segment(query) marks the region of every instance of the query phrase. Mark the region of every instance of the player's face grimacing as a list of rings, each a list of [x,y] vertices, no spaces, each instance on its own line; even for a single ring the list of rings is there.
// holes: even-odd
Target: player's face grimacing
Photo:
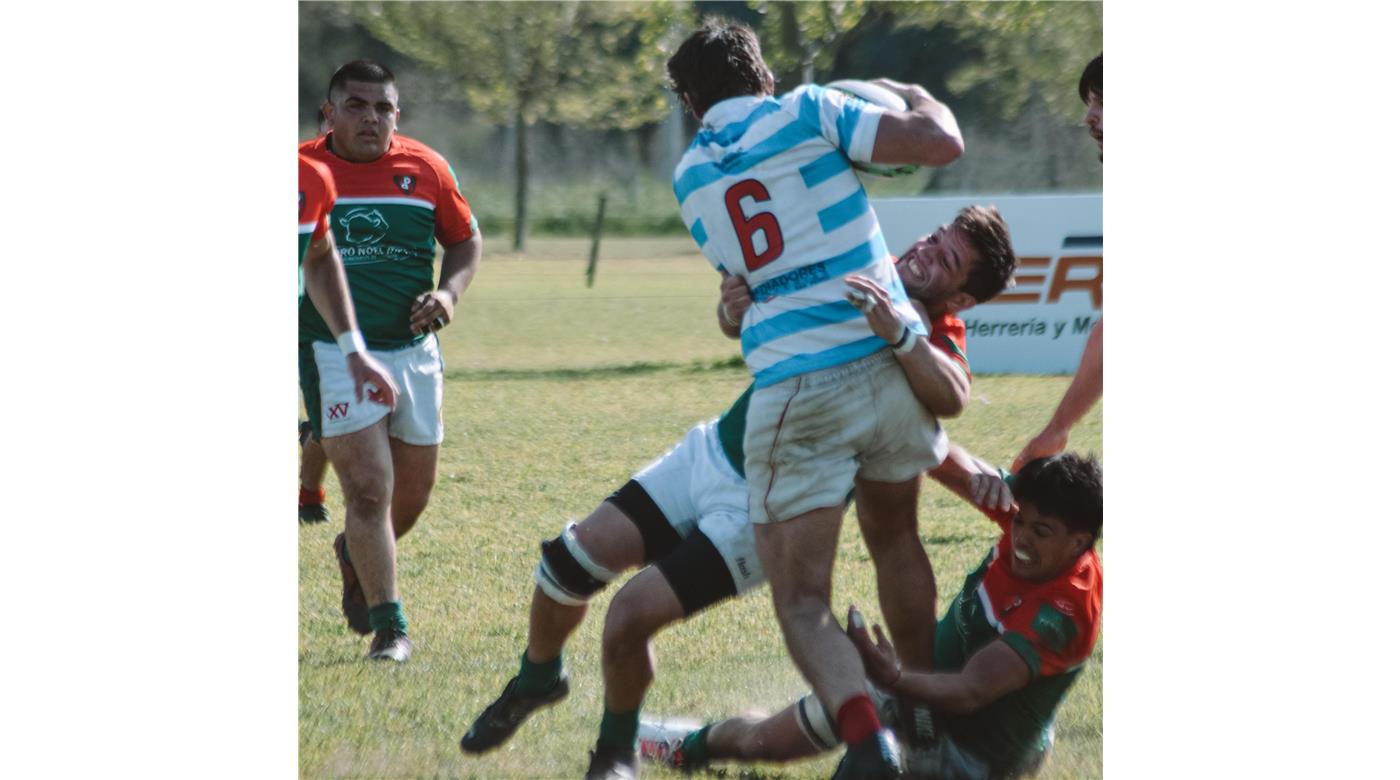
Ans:
[[[399,116],[397,88],[392,84],[378,84],[348,81],[342,90],[337,90],[328,106],[334,152],[339,156],[355,162],[372,162],[387,152]]]
[[[1048,581],[1068,569],[1089,546],[1092,538],[1087,532],[1071,532],[1060,519],[1040,513],[1034,505],[1027,502],[1019,502],[1020,511],[1012,522],[1012,573],[1019,578],[1034,582]]]
[[[958,229],[945,224],[933,233],[919,240],[899,258],[896,266],[901,282],[911,297],[926,302],[943,302],[958,293],[966,283],[975,258],[971,245]]]
[[[1088,127],[1091,135],[1097,143],[1101,153],[1103,149],[1103,105],[1102,96],[1090,90],[1084,122]]]

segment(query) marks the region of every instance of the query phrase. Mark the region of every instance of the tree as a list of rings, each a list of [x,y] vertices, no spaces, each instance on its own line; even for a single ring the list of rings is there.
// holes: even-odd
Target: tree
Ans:
[[[528,127],[543,119],[560,124],[602,128],[633,129],[662,118],[669,107],[663,68],[677,30],[690,21],[689,12],[677,2],[582,3],[566,2],[377,3],[354,7],[358,19],[381,40],[407,56],[453,76],[473,109],[498,126],[515,128],[515,251],[525,249],[529,178]]]
[[[760,0],[753,5],[763,19],[757,31],[764,46],[764,58],[781,83],[791,86],[813,82],[818,71],[829,74],[838,39],[857,25],[871,5],[861,0],[832,0],[821,2],[783,2],[772,0]]]

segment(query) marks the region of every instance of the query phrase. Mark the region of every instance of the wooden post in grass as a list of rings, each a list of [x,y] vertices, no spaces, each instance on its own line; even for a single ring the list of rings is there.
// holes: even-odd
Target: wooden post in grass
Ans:
[[[598,209],[592,235],[592,242],[586,272],[586,286],[590,289],[593,285],[598,258],[607,197],[605,192],[599,194]]]

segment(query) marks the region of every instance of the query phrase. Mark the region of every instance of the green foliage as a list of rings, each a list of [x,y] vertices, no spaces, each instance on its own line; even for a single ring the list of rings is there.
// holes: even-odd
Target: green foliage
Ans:
[[[639,468],[674,444],[693,423],[721,412],[749,381],[746,370],[734,362],[738,344],[721,336],[713,320],[718,280],[688,239],[605,241],[596,287],[582,286],[587,242],[538,240],[528,259],[491,249],[442,338],[447,371],[444,411],[446,431],[432,503],[398,549],[399,587],[415,642],[414,657],[403,667],[363,662],[367,641],[348,632],[339,615],[339,578],[330,545],[344,514],[334,475],[327,485],[334,523],[301,528],[299,586],[299,769],[302,777],[368,777],[554,778],[582,776],[602,711],[600,656],[602,620],[616,585],[601,594],[564,654],[574,682],[571,697],[531,718],[507,746],[481,757],[464,758],[456,741],[519,665],[540,541],[557,534],[567,518],[580,518]],[[714,719],[754,707],[776,711],[807,690],[784,649],[767,592],[760,591],[663,631],[654,643],[659,670],[643,711]],[[969,410],[948,425],[953,438],[992,461],[1006,463],[1049,414],[1069,383],[1067,377],[977,377]],[[938,579],[941,610],[997,537],[984,517],[930,482],[920,496],[921,533]],[[1102,640],[1058,713],[1055,749],[1040,779],[1102,777]],[[838,607],[854,601],[871,617],[879,609],[868,557],[852,514],[842,529],[832,594]],[[840,755],[833,753],[811,761],[761,767],[749,777],[827,778]],[[1074,430],[1071,449],[1100,449],[1102,415],[1097,408]],[[664,771],[643,769],[645,776],[663,778]]]
[[[543,119],[562,124],[630,129],[662,118],[668,106],[661,76],[673,27],[687,18],[683,8],[672,2],[586,3],[576,2],[375,3],[356,6],[351,11],[376,36],[407,56],[453,76],[472,107],[497,125],[508,126],[520,115],[528,125]]]
[[[837,0],[833,2],[795,2],[775,0],[759,0],[751,5],[763,16],[758,31],[763,48],[764,58],[782,84],[793,86],[814,81],[816,72],[829,73],[837,48],[835,44],[839,37],[854,28],[864,16],[869,4],[863,0]]]

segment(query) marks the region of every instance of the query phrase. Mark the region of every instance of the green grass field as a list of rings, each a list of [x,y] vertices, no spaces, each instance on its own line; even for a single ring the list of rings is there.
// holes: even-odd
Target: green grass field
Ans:
[[[306,777],[580,778],[602,713],[599,633],[610,590],[603,592],[565,654],[574,688],[568,700],[533,717],[504,748],[480,758],[464,758],[456,744],[478,711],[494,698],[519,664],[540,541],[556,535],[567,519],[582,517],[635,471],[675,443],[693,423],[722,412],[748,383],[735,343],[724,338],[713,322],[718,280],[687,238],[606,240],[594,288],[582,284],[587,241],[533,239],[526,257],[490,251],[443,338],[447,375],[444,416],[447,431],[433,500],[417,526],[399,545],[399,587],[416,646],[406,666],[361,661],[368,642],[344,627],[331,541],[344,519],[333,475],[327,485],[334,522],[300,530],[300,769]],[[643,712],[715,718],[753,708],[777,710],[807,689],[786,653],[763,590],[666,631],[655,644],[659,672]],[[954,439],[993,462],[1006,463],[1046,419],[1069,382],[1067,377],[1007,377],[976,378],[970,409],[947,425]],[[938,578],[940,612],[998,535],[993,524],[930,481],[921,496],[921,534]],[[1058,714],[1056,748],[1040,777],[1083,778],[1102,775],[1102,634],[1097,651]],[[841,535],[834,604],[857,603],[870,616],[878,613],[872,569],[851,515]],[[828,778],[839,755],[745,772],[745,777]],[[1101,451],[1101,411],[1096,409],[1075,431],[1071,449]],[[667,777],[667,770],[643,767],[645,776]]]

